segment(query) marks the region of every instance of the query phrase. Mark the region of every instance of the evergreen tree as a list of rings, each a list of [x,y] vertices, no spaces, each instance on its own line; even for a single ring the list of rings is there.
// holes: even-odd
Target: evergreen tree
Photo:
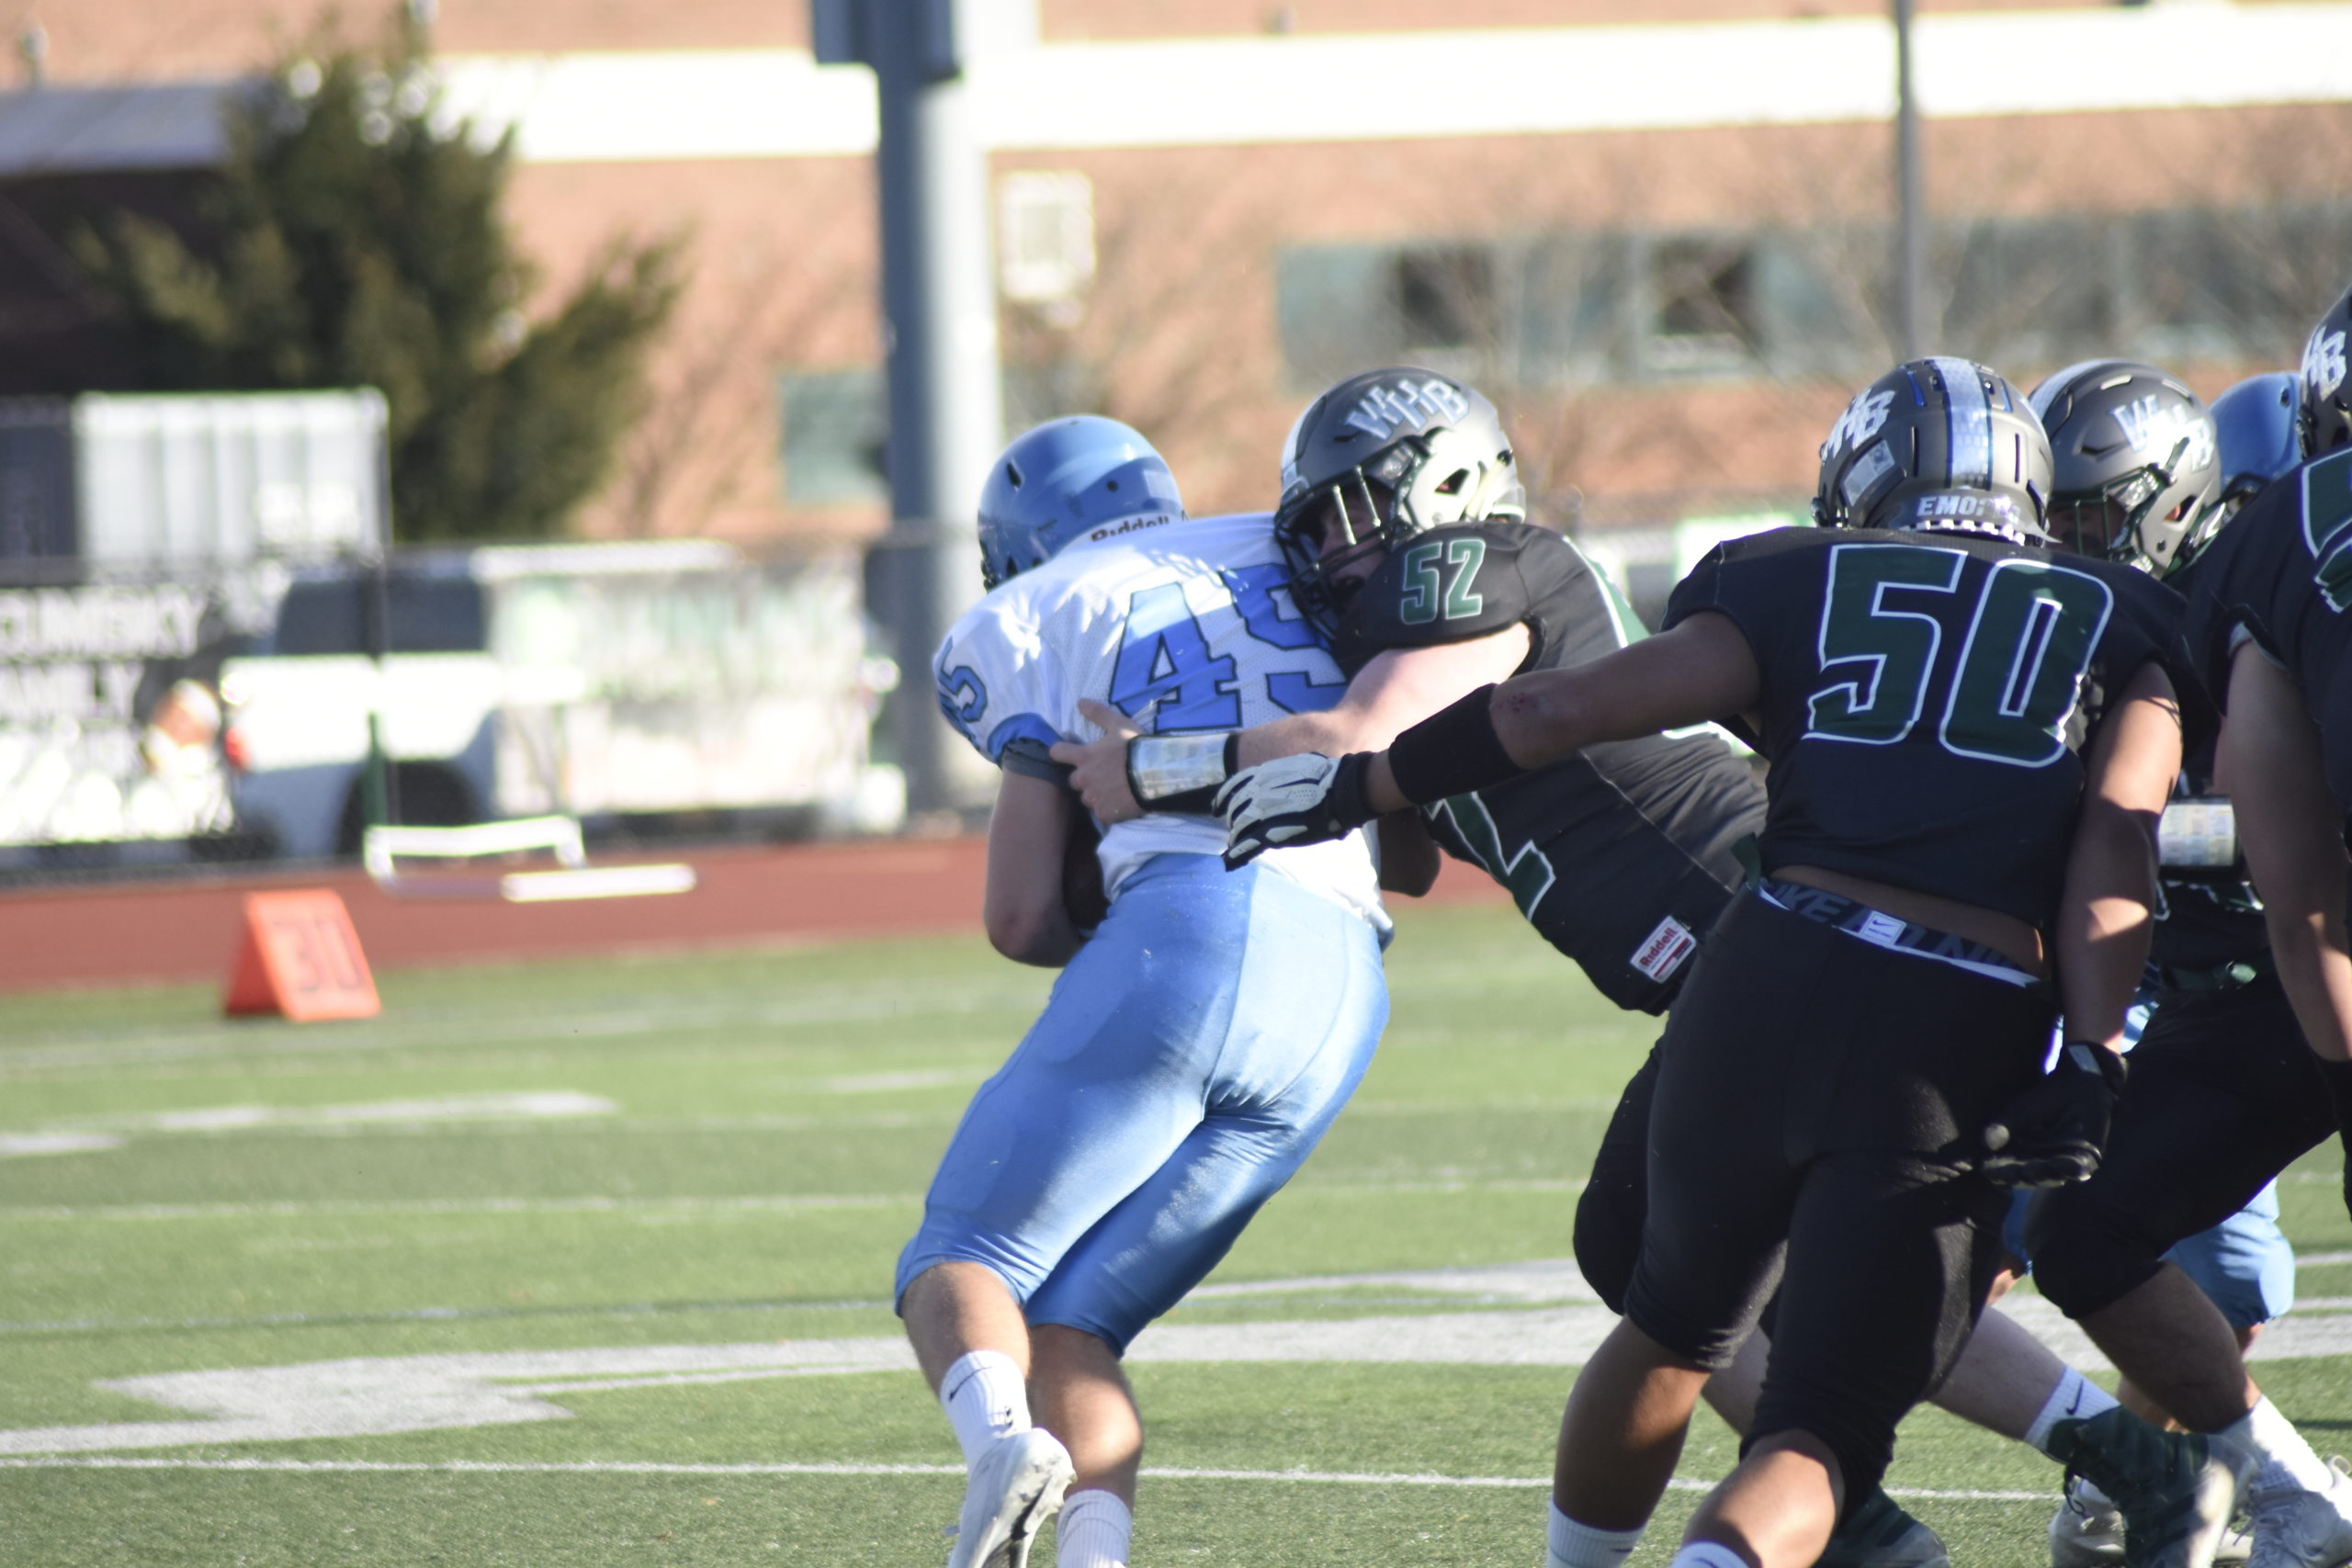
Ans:
[[[512,246],[499,211],[512,161],[512,134],[487,147],[442,108],[417,36],[405,28],[380,52],[340,48],[290,59],[229,108],[230,156],[201,208],[208,231],[189,237],[132,213],[114,213],[78,233],[74,252],[133,341],[152,390],[253,390],[374,386],[388,399],[395,534],[404,542],[551,536],[606,476],[617,440],[645,399],[642,360],[680,289],[676,243],[614,241],[569,299],[537,322],[522,313],[536,275]]]

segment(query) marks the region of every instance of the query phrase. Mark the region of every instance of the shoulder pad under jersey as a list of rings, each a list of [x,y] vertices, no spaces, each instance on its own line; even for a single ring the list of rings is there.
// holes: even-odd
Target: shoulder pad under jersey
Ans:
[[[1567,547],[1560,536],[1535,525],[1500,522],[1446,525],[1430,529],[1394,549],[1351,599],[1334,640],[1334,656],[1351,674],[1385,649],[1433,646],[1475,639],[1537,617],[1546,585],[1534,580],[1582,569],[1581,558]]]

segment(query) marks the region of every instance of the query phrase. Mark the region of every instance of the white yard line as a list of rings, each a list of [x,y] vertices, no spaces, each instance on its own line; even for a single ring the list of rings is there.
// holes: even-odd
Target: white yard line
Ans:
[[[809,1027],[899,1018],[915,1019],[1035,1008],[1034,995],[972,991],[940,993],[895,989],[887,993],[789,1005],[709,1006],[559,1014],[482,1014],[457,1009],[412,1012],[399,1021],[349,1025],[331,1032],[264,1033],[248,1026],[158,1032],[144,1037],[114,1035],[20,1042],[0,1049],[0,1077],[19,1071],[119,1066],[195,1058],[254,1058],[428,1048],[447,1053],[459,1041],[469,1057],[485,1046],[572,1038],[605,1038],[705,1030]]]
[[[0,1458],[0,1470],[113,1470],[342,1474],[359,1473],[673,1475],[686,1476],[813,1476],[843,1477],[956,1476],[965,1474],[963,1466],[941,1464],[755,1463],[725,1464],[649,1461],[581,1461],[570,1462],[287,1461],[251,1459],[202,1460],[104,1457]],[[1168,1467],[1145,1467],[1141,1475],[1151,1480],[1494,1489],[1532,1489],[1550,1485],[1550,1477],[1457,1477],[1421,1472],[1402,1473]],[[1891,1496],[1911,1499],[2048,1503],[2054,1491],[1920,1489],[1889,1488]],[[1668,1483],[1674,1491],[1712,1491],[1714,1481],[1678,1477]]]
[[[332,1200],[183,1204],[74,1205],[0,1205],[0,1223],[330,1217],[413,1214],[530,1214],[792,1211],[880,1207],[921,1203],[922,1194],[911,1191],[901,1194],[798,1195],[624,1199],[606,1196],[549,1197],[490,1196],[443,1200]],[[1577,1193],[1587,1184],[1582,1180],[1461,1178],[1407,1181],[1300,1181],[1288,1190],[1291,1202],[1317,1197],[1359,1198],[1470,1192]]]

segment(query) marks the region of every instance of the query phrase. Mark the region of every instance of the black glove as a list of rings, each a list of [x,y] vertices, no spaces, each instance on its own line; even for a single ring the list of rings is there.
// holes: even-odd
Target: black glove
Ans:
[[[1210,808],[1227,818],[1229,841],[1224,857],[1228,868],[1238,868],[1267,849],[1336,840],[1374,817],[1365,796],[1370,753],[1352,753],[1339,759],[1308,752],[1268,761],[1238,773],[1218,789]]]
[[[2113,1111],[2128,1074],[2123,1059],[2098,1043],[2076,1041],[2065,1043],[2053,1068],[2011,1099],[1982,1134],[1987,1155],[1978,1162],[1978,1170],[1991,1181],[2007,1187],[2059,1187],[2089,1179],[2099,1165]]]

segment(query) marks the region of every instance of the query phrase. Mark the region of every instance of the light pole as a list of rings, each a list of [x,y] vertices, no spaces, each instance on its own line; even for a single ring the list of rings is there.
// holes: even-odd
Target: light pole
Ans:
[[[865,63],[876,73],[879,116],[876,165],[880,214],[888,416],[887,459],[893,526],[868,556],[868,605],[889,630],[903,680],[889,705],[890,734],[916,813],[966,805],[953,750],[961,745],[933,711],[929,665],[942,636],[978,589],[974,508],[986,468],[1002,445],[1001,391],[989,243],[987,160],[966,74],[968,35],[961,14],[972,0],[811,0],[815,52],[820,64]]]
[[[1895,179],[1898,212],[1898,231],[1895,330],[1899,359],[1908,361],[1925,351],[1927,336],[1925,312],[1927,257],[1919,120],[1913,80],[1913,28],[1916,0],[1892,0],[1896,50]]]

